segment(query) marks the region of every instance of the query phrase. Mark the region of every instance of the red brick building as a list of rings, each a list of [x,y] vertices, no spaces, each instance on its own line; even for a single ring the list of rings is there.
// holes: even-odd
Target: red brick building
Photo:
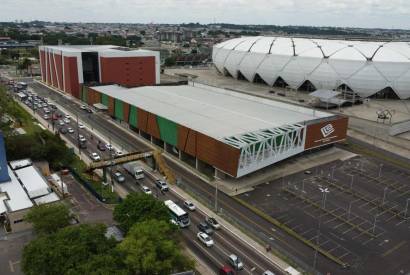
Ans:
[[[42,81],[53,87],[79,98],[81,97],[82,84],[98,83],[105,84],[119,84],[126,87],[133,87],[160,84],[160,65],[159,52],[140,50],[134,50],[122,47],[107,45],[100,46],[39,46],[40,65]]]

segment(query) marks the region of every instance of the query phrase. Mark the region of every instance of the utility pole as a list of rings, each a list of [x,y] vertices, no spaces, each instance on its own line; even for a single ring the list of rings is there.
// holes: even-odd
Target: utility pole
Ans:
[[[76,118],[77,134],[77,140],[78,150],[81,157],[81,149],[79,133],[79,121],[78,114],[76,111]]]
[[[215,209],[215,212],[218,213],[218,181],[216,178],[215,185],[215,207],[214,205]]]

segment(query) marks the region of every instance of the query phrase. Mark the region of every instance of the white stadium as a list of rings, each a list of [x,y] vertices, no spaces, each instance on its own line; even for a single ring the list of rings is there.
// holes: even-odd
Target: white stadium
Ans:
[[[286,85],[293,89],[302,89],[306,87],[313,90],[320,89],[327,89],[331,90],[341,88],[350,90],[364,98],[372,96],[383,95],[405,99],[410,98],[410,42],[378,42],[316,39],[281,37],[259,37],[244,37],[232,39],[213,46],[212,58],[216,68],[222,73],[239,79],[243,78],[252,82],[260,81],[272,86],[281,84]]]

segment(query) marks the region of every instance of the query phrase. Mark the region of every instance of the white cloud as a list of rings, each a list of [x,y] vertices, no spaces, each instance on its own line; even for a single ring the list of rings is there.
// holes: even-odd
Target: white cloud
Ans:
[[[0,0],[0,20],[35,20],[97,22],[139,22],[170,23],[193,22],[209,23],[214,21],[218,22],[260,24],[297,25],[314,25],[341,26],[410,28],[410,22],[407,18],[410,14],[410,1],[402,0],[277,0],[143,0]]]

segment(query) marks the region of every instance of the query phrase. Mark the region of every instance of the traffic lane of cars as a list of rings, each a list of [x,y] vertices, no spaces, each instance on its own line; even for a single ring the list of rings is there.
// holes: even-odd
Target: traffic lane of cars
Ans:
[[[210,253],[217,257],[217,264],[221,267],[228,264],[227,258],[228,260],[229,255],[234,254],[240,257],[244,263],[244,271],[249,273],[253,272],[262,274],[266,270],[275,270],[274,266],[267,260],[262,263],[258,263],[249,257],[251,247],[244,243],[225,229],[215,230],[211,237],[214,241],[213,247],[207,248],[203,243],[198,240],[197,235],[199,231],[197,227],[198,223],[204,222],[207,217],[206,214],[199,210],[191,211],[184,207],[183,208],[190,214],[191,224],[188,229],[186,228],[180,230],[184,231],[188,231],[192,233],[188,236],[195,239],[195,244],[202,246],[207,249],[210,249]],[[168,198],[172,200],[182,207],[183,205],[183,199],[172,191],[168,192],[165,192],[163,196],[158,196],[161,198]],[[152,180],[148,180],[151,188],[157,188]]]

